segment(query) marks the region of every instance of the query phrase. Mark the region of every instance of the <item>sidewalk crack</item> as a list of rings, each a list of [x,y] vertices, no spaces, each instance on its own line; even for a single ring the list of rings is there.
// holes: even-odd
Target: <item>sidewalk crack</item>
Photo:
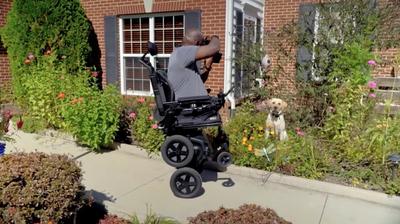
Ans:
[[[330,194],[327,194],[325,200],[322,212],[321,211],[320,221],[319,219],[319,224],[321,224],[325,210],[329,195]]]

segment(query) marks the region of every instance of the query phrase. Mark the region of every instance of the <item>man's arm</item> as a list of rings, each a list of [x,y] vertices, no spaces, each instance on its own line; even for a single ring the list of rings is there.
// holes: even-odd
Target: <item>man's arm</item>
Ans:
[[[203,82],[204,83],[208,79],[209,73],[211,70],[212,69],[213,57],[210,57],[206,59],[202,69],[201,71],[201,75],[200,75]]]
[[[211,57],[215,54],[220,50],[220,42],[218,37],[216,36],[212,36],[209,44],[208,45],[200,46],[197,51],[196,54],[196,60],[206,59],[207,58]]]

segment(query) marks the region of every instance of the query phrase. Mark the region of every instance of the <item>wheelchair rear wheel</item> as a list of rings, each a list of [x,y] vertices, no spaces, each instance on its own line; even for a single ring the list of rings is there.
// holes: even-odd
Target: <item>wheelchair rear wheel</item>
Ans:
[[[163,160],[169,165],[177,168],[187,166],[192,160],[194,156],[194,147],[192,142],[187,138],[181,135],[175,135],[168,137],[161,147],[161,151]]]
[[[194,197],[198,195],[202,187],[202,181],[201,176],[197,171],[193,169],[188,167],[184,167],[176,170],[171,177],[170,182],[170,186],[172,191],[177,197],[186,198],[190,198]]]

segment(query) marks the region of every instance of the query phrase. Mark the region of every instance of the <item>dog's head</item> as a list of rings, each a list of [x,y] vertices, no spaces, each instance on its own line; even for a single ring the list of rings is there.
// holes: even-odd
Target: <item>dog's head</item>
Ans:
[[[276,98],[273,98],[267,101],[267,106],[269,109],[271,114],[277,117],[281,115],[287,107],[287,103],[284,101],[280,99]]]

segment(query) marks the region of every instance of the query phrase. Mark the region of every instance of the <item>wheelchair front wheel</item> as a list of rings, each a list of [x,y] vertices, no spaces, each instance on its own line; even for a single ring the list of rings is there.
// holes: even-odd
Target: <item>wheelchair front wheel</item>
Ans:
[[[187,138],[181,135],[175,135],[168,137],[161,147],[161,152],[163,160],[169,165],[177,168],[187,166],[192,160],[194,156],[194,147],[192,142]]]
[[[170,181],[170,185],[171,189],[175,196],[182,198],[192,198],[198,195],[202,187],[202,181],[201,176],[197,171],[193,169],[188,167],[184,167],[176,170],[171,177]]]

